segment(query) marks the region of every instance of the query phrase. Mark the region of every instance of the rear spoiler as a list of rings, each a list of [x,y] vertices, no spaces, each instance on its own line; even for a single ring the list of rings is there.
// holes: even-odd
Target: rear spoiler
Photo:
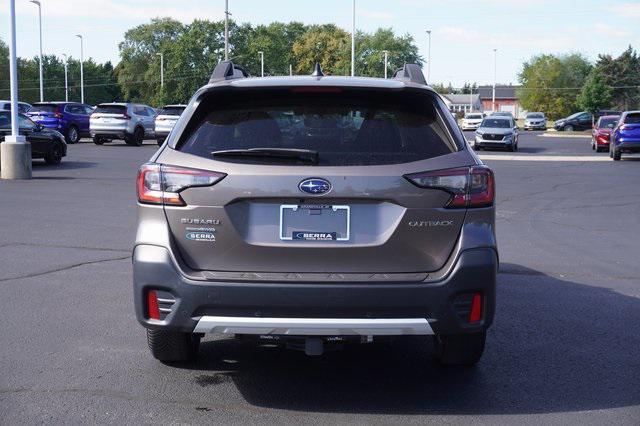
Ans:
[[[252,76],[242,67],[230,61],[223,61],[217,64],[210,78],[209,83],[210,84],[221,81],[242,78],[248,78]]]
[[[408,81],[416,84],[427,85],[427,83],[420,66],[416,64],[405,64],[403,68],[401,68],[394,72],[393,78],[400,80]]]

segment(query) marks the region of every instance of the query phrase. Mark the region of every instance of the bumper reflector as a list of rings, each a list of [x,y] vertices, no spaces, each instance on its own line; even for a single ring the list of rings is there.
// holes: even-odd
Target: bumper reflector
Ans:
[[[160,313],[156,291],[150,290],[147,294],[147,301],[148,315],[149,319],[160,320]]]
[[[469,316],[469,323],[472,323],[480,321],[482,317],[482,297],[480,293],[477,293],[473,295],[471,310]]]

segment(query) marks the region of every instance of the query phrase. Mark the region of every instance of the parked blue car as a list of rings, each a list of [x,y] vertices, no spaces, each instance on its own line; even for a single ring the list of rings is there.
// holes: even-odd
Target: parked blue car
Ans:
[[[90,136],[89,127],[89,118],[94,109],[91,106],[79,103],[69,102],[43,102],[34,104],[27,114],[33,121],[49,129],[53,129],[63,134],[67,142],[71,144],[78,142],[81,137],[86,137]]]
[[[611,135],[610,142],[610,156],[615,161],[620,161],[622,153],[640,153],[640,111],[625,111],[621,116]]]

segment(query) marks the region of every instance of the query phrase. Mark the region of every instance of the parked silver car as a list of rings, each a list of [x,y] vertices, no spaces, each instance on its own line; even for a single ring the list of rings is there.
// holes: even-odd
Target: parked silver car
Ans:
[[[513,119],[507,116],[492,115],[485,118],[475,133],[475,139],[474,146],[477,151],[485,148],[500,148],[514,151],[518,151],[518,127]]]
[[[228,333],[244,339],[261,339],[316,355],[349,343],[369,343],[399,335],[434,337],[437,358],[444,364],[474,364],[484,350],[486,331],[493,319],[498,258],[494,227],[494,175],[468,147],[465,138],[440,96],[427,86],[419,65],[408,64],[391,79],[324,76],[318,66],[311,76],[252,78],[231,62],[220,62],[208,84],[196,93],[172,133],[150,161],[140,167],[137,180],[138,224],[133,257],[133,290],[137,320],[147,329],[148,344],[154,357],[165,362],[186,361],[196,356],[203,333]]]
[[[166,138],[173,128],[187,105],[177,104],[173,105],[166,105],[161,109],[155,119],[155,133],[158,145],[162,145]]]
[[[142,145],[144,139],[148,139],[155,138],[155,119],[156,113],[154,109],[146,105],[127,103],[104,103],[97,106],[90,118],[90,133],[95,144],[101,145],[114,139],[124,139],[127,144],[138,146]]]
[[[32,107],[32,105],[28,103],[24,102],[18,102],[18,109],[19,113],[27,113]],[[11,111],[11,101],[9,100],[0,100],[0,111],[5,110],[9,111],[10,109]]]
[[[547,120],[544,113],[540,112],[531,112],[526,114],[524,124],[524,130],[546,130],[547,126],[546,124]]]

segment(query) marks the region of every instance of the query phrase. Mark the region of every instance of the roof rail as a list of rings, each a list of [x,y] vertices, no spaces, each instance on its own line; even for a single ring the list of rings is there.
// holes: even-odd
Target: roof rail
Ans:
[[[252,76],[242,67],[237,65],[230,61],[220,61],[216,66],[209,80],[209,84],[220,81],[241,78],[247,78]]]
[[[407,80],[413,83],[424,85],[427,85],[427,83],[420,66],[416,64],[405,64],[404,67],[399,69],[394,73],[393,78],[401,80]]]

